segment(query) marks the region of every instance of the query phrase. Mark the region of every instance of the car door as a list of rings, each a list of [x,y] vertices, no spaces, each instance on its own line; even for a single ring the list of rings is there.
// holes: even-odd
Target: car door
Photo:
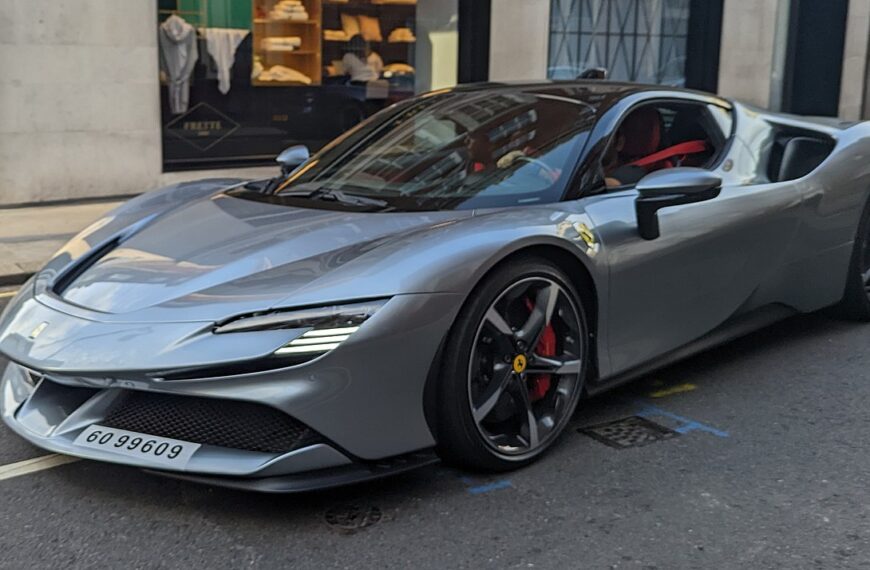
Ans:
[[[787,247],[796,232],[802,195],[789,183],[751,184],[730,172],[736,162],[755,160],[739,139],[728,141],[709,169],[724,179],[719,196],[706,201],[666,208],[658,212],[660,236],[650,241],[639,236],[635,207],[638,191],[633,188],[619,188],[584,200],[585,211],[593,221],[609,266],[608,302],[602,316],[606,321],[604,345],[608,346],[611,375],[631,369],[701,337],[734,317],[776,301],[781,288],[776,280],[784,263],[788,263]]]

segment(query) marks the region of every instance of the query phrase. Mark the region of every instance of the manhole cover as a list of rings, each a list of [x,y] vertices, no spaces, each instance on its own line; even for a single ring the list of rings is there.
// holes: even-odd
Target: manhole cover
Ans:
[[[344,532],[354,532],[373,525],[379,522],[382,517],[382,512],[378,507],[374,506],[346,505],[340,505],[328,509],[325,514],[325,521],[332,529]]]
[[[613,421],[578,429],[578,431],[614,448],[621,449],[644,446],[651,443],[676,437],[678,433],[666,427],[642,417],[633,416]]]

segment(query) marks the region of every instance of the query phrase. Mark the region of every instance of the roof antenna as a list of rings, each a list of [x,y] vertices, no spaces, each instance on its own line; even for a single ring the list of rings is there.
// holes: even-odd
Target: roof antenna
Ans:
[[[576,79],[590,79],[603,80],[607,78],[607,69],[603,67],[594,67],[584,70]]]

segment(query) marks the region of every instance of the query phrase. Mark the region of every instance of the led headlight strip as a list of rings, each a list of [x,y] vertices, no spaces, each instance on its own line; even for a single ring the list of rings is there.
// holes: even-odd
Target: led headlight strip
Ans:
[[[285,329],[311,329],[275,351],[275,355],[315,356],[329,351],[337,347],[359,329],[360,325],[373,315],[388,300],[381,299],[371,301],[275,312],[238,317],[216,327],[213,332],[219,334]]]
[[[278,349],[274,354],[300,354],[326,352],[335,348],[360,327],[351,325],[350,327],[343,327],[327,329],[313,329],[305,333],[300,337],[292,341],[283,347]]]

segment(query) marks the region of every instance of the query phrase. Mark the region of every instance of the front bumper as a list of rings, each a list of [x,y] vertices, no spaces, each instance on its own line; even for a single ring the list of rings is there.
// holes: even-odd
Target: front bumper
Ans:
[[[266,491],[287,492],[337,485],[386,475],[435,461],[434,455],[424,452],[435,444],[423,414],[423,391],[432,362],[461,300],[455,295],[398,295],[341,346],[313,362],[289,368],[229,376],[166,381],[129,371],[93,373],[75,372],[74,339],[65,340],[46,368],[9,353],[13,360],[4,371],[0,390],[0,416],[15,432],[41,448],[80,457],[129,465],[202,482]],[[121,403],[145,395],[173,398],[183,403],[196,400],[257,407],[240,414],[256,424],[261,415],[278,414],[314,434],[283,446],[263,448],[253,445],[235,445],[236,439],[202,439],[177,433],[150,433],[202,444],[182,470],[167,472],[167,465],[76,445],[75,438],[91,425],[108,423]],[[109,325],[66,322],[78,318],[41,305],[31,305],[28,317],[16,325],[24,332],[33,328],[35,322],[51,321],[53,326],[105,328]],[[236,423],[228,429],[238,432],[251,427]],[[214,414],[214,423],[222,425],[223,412]],[[109,426],[144,433],[127,425]],[[152,416],[166,413],[156,409]]]
[[[425,450],[376,461],[363,461],[340,452],[329,442],[311,431],[298,438],[298,447],[287,438],[290,449],[286,451],[256,451],[204,444],[194,455],[184,471],[168,471],[165,466],[113,453],[79,446],[74,443],[78,434],[92,424],[111,423],[112,410],[118,410],[127,394],[121,389],[98,390],[60,385],[45,378],[32,383],[33,373],[13,363],[9,364],[4,375],[2,398],[4,421],[17,433],[32,443],[48,450],[69,455],[144,468],[156,474],[199,483],[260,492],[281,493],[303,492],[361,482],[400,473],[437,462],[438,458],[431,450]],[[235,442],[244,442],[245,438],[237,433],[228,435]],[[186,426],[196,421],[188,418]]]

